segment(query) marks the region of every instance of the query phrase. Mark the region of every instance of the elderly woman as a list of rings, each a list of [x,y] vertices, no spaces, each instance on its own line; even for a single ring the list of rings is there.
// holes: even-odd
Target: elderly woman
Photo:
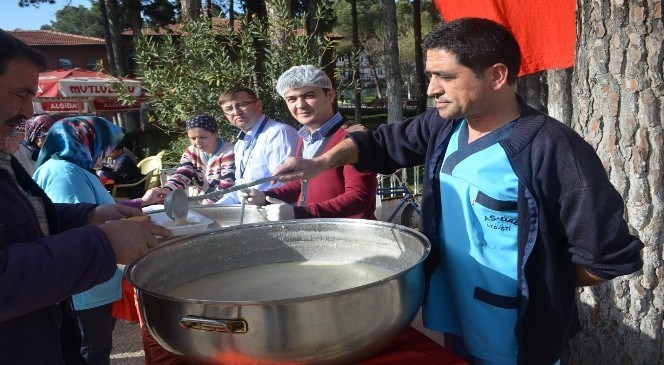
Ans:
[[[41,147],[51,127],[56,121],[53,117],[44,114],[28,119],[25,123],[24,129],[25,135],[14,155],[30,175],[34,173],[36,161]]]
[[[53,125],[41,149],[36,165],[36,170],[33,177],[54,203],[75,203],[82,202],[100,204],[113,204],[115,201],[96,175],[94,170],[121,140],[123,136],[121,129],[105,119],[97,117],[72,117],[63,119]],[[122,271],[118,269],[113,278],[86,291],[73,296],[73,302],[82,338],[81,353],[90,364],[109,364],[112,345],[112,334],[115,322],[111,315],[112,303],[121,299],[121,289]],[[155,190],[150,190],[141,198],[121,203],[136,207],[162,202],[164,196]]]
[[[186,189],[192,182],[198,193],[207,193],[228,188],[234,185],[235,165],[234,161],[233,144],[220,139],[218,135],[218,123],[213,117],[206,115],[195,115],[186,121],[187,134],[191,145],[187,147],[182,156],[176,172],[162,187],[169,190]],[[221,198],[203,200],[202,204],[212,204]]]

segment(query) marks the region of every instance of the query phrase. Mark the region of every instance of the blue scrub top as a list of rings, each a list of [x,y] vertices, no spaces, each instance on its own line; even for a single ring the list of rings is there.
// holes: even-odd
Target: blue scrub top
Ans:
[[[510,135],[515,123],[510,123],[468,144],[468,126],[464,119],[456,128],[447,147],[439,177],[440,183],[442,215],[439,223],[442,260],[431,276],[427,298],[423,308],[424,323],[429,328],[460,336],[466,348],[479,364],[515,364],[518,347],[514,331],[517,317],[517,204],[518,180],[503,149],[498,142]]]

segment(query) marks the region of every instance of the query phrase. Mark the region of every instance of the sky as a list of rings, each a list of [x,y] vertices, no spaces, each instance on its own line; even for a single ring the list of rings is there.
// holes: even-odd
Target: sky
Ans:
[[[82,5],[89,8],[90,4],[90,0],[56,0],[56,4],[42,4],[37,8],[31,6],[22,8],[18,6],[18,0],[1,0],[2,4],[0,7],[0,28],[7,30],[15,30],[17,27],[25,30],[39,30],[41,26],[46,24],[50,25],[51,21],[55,21],[55,13],[68,4],[74,6]]]

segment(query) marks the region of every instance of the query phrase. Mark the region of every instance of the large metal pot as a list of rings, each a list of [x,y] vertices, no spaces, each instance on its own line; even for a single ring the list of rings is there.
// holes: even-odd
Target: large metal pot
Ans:
[[[188,363],[241,364],[246,360],[253,364],[305,363],[310,364],[348,364],[369,357],[387,347],[409,324],[417,314],[424,292],[423,261],[431,249],[428,240],[416,231],[390,223],[350,219],[311,219],[243,225],[170,241],[129,266],[126,272],[127,279],[137,290],[139,306],[150,333],[162,346]],[[217,301],[169,296],[172,289],[196,279],[225,271],[268,264],[299,261],[361,263],[390,270],[393,274],[365,285],[348,288],[339,283],[341,289],[302,297],[255,301]],[[308,281],[306,276],[282,284],[299,285]],[[247,282],[237,282],[237,286],[249,286]]]

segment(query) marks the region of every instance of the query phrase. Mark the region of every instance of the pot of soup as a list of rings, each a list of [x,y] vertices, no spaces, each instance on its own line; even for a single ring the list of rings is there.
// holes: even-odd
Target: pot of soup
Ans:
[[[139,308],[150,332],[157,342],[187,363],[204,364],[348,364],[370,357],[384,349],[401,334],[417,314],[424,294],[424,261],[430,250],[430,244],[422,234],[408,228],[390,223],[355,219],[308,219],[243,225],[171,240],[129,266],[126,271],[127,280],[137,289]]]

